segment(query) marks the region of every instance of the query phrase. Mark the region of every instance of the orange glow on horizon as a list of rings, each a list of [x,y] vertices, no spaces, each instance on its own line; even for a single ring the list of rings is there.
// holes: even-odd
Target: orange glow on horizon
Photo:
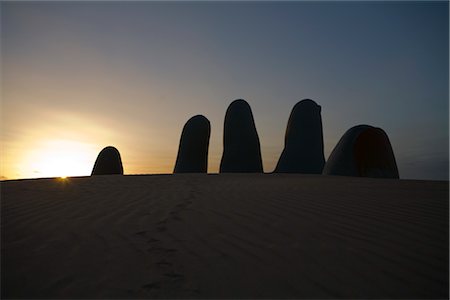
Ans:
[[[64,179],[70,176],[81,176],[90,175],[97,153],[96,146],[76,141],[68,140],[47,140],[38,144],[38,146],[25,153],[19,168],[22,177],[34,178],[39,177],[58,177]]]

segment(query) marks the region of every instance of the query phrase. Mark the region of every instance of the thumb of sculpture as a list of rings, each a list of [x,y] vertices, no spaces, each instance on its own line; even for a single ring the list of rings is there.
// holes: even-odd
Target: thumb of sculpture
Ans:
[[[381,129],[367,125],[359,125],[351,128],[344,134],[333,150],[323,170],[323,174],[330,175],[335,175],[378,178],[399,178],[399,174],[393,150],[387,134]]]

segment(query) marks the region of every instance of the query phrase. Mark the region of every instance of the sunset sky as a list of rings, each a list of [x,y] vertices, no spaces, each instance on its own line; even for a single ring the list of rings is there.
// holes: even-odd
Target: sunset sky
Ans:
[[[121,152],[125,174],[172,173],[175,162],[181,131],[185,122],[193,115],[202,114],[211,121],[211,132],[208,172],[217,173],[222,152],[223,124],[226,108],[234,99],[246,99],[252,108],[261,144],[265,173],[273,170],[284,146],[284,134],[291,109],[300,99],[311,98],[321,105],[326,159],[346,130],[355,125],[367,124],[383,128],[391,140],[401,179],[448,179],[449,109],[449,2],[301,2],[45,2],[7,2],[1,1],[1,179],[90,175],[97,155],[104,146],[113,145]]]

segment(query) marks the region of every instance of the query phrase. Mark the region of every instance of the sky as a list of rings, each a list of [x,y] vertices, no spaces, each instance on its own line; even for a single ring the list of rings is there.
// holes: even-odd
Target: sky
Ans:
[[[121,152],[125,174],[173,173],[182,128],[190,117],[201,113],[211,121],[208,172],[217,174],[223,149],[223,122],[227,107],[235,99],[244,98],[251,106],[260,140],[265,173],[273,170],[283,149],[286,126],[292,108],[300,99],[311,98],[322,107],[325,159],[345,132],[354,125],[367,124],[382,128],[390,137],[401,179],[449,179],[449,2],[379,2],[357,1],[309,2],[301,1],[279,2],[188,2],[121,2],[11,2],[1,1],[1,154],[0,177],[7,179],[90,175],[96,158],[103,147],[113,145]]]

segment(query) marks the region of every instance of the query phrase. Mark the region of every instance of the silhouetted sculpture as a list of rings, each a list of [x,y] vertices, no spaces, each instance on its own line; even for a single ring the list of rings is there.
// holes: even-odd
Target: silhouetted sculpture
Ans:
[[[224,138],[223,136],[224,148],[220,168],[220,173],[231,172],[263,172],[260,144],[251,109],[248,103],[245,100],[239,99],[232,102],[229,106],[225,115],[224,128]]]
[[[208,151],[210,135],[210,123],[208,119],[201,115],[196,115],[188,120],[184,126],[180,140],[179,148],[176,162],[174,170],[174,173],[207,173]]]
[[[388,137],[382,129],[366,125],[360,125],[351,128],[344,134],[332,152],[323,170],[323,174],[330,175],[336,175],[379,178],[399,178],[399,174],[394,154]]]
[[[322,173],[323,167],[325,163],[323,148],[323,135],[321,115],[321,106],[317,105],[313,100],[306,99],[297,103],[292,110],[287,126],[285,137],[285,146],[279,160],[274,172],[281,173],[301,173],[318,174]]]
[[[94,165],[91,175],[106,175],[119,174],[123,174],[123,168],[121,159],[119,151],[115,147],[109,146],[103,149],[99,154]]]

